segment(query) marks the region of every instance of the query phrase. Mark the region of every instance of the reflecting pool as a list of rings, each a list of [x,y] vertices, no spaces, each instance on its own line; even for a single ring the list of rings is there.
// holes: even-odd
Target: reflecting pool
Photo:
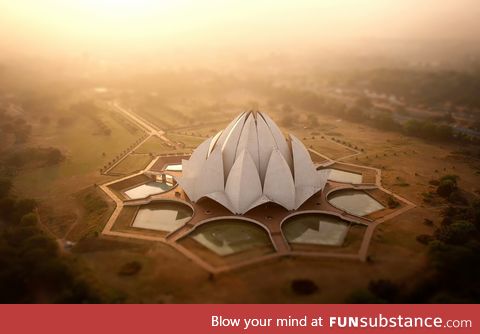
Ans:
[[[334,192],[328,196],[328,201],[333,205],[338,208],[343,210],[351,214],[359,216],[364,216],[376,211],[379,211],[385,207],[365,192],[360,190],[346,189],[348,190],[340,190]]]
[[[291,243],[295,243],[321,245],[342,245],[348,231],[349,223],[335,216],[320,214],[303,214],[301,215],[293,216],[283,223],[282,228],[287,241]]]
[[[335,169],[329,169],[330,171],[328,179],[332,181],[337,182],[355,184],[361,184],[362,182],[362,175],[358,173],[349,172],[341,170]]]
[[[253,223],[237,220],[220,220],[204,224],[198,228],[189,236],[199,243],[217,254],[223,256],[232,254],[262,246],[272,246],[267,232],[262,228]]]
[[[153,181],[130,189],[124,192],[126,196],[131,199],[138,199],[145,198],[151,195],[159,194],[168,191],[174,187],[172,183],[168,182],[159,182]]]
[[[159,202],[141,206],[136,215],[132,226],[134,227],[155,230],[169,232],[171,232],[179,228],[189,221],[192,216],[192,212],[191,208],[180,203],[170,202]]]

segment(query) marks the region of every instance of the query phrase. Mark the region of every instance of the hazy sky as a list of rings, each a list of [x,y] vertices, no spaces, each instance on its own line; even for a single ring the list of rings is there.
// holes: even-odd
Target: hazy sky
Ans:
[[[300,48],[332,43],[346,43],[361,38],[472,39],[480,43],[480,0],[341,0],[321,1],[299,0],[293,1],[271,0],[206,0],[200,1],[186,0],[0,0],[0,48],[4,51],[16,51],[42,53],[138,54],[175,47],[182,47],[194,50],[228,47],[249,48],[274,47]]]

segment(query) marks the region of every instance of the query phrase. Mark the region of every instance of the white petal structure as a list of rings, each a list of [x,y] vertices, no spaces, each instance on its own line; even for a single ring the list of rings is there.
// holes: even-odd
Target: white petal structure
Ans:
[[[294,210],[298,208],[310,197],[324,188],[328,178],[328,171],[317,172],[307,149],[296,137],[290,135],[288,141],[284,136],[276,124],[265,114],[258,112],[244,112],[234,119],[225,129],[201,144],[192,154],[189,160],[182,160],[182,175],[178,182],[192,201],[197,201],[203,197],[207,197],[219,203],[235,214],[242,214],[265,202],[274,202],[289,210]]]
[[[270,200],[279,204],[286,208],[295,208],[295,185],[290,168],[286,161],[278,149],[274,149],[271,154],[265,177],[264,186],[264,193],[266,197],[270,199]]]

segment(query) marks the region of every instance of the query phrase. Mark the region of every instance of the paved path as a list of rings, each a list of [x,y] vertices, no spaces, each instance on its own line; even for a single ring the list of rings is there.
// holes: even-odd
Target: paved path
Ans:
[[[171,145],[176,145],[172,141],[165,136],[165,131],[158,129],[158,127],[142,118],[136,114],[129,110],[125,108],[120,106],[117,102],[114,102],[111,104],[114,110],[123,114],[132,121],[144,129],[147,134],[151,136],[156,136]]]

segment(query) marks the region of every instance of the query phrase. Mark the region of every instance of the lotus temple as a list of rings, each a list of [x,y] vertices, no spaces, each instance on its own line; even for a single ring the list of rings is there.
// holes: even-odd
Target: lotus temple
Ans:
[[[305,146],[302,141],[290,134],[286,136],[266,113],[249,111],[240,114],[222,131],[202,143],[189,155],[173,154],[158,156],[142,171],[101,185],[102,190],[116,202],[116,208],[103,230],[104,235],[166,243],[211,273],[217,273],[282,257],[327,257],[364,261],[368,260],[368,249],[374,229],[377,225],[411,208],[414,204],[382,187],[380,170],[334,160]]]

